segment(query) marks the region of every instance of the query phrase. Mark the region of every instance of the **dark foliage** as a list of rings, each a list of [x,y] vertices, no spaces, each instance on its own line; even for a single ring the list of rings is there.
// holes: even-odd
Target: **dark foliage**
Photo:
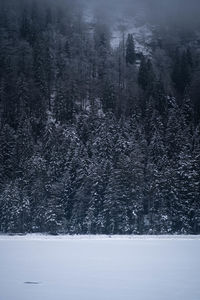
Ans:
[[[27,232],[112,234],[177,233],[200,233],[200,136],[199,132],[200,96],[199,74],[198,67],[200,62],[198,47],[188,42],[179,44],[178,37],[176,44],[169,47],[167,37],[159,32],[159,44],[151,48],[152,54],[148,57],[136,51],[133,35],[129,34],[126,40],[121,42],[118,48],[113,49],[110,44],[111,38],[109,27],[98,20],[92,26],[85,22],[81,8],[64,1],[20,1],[10,0],[0,2],[0,232]],[[158,40],[155,32],[154,40]]]

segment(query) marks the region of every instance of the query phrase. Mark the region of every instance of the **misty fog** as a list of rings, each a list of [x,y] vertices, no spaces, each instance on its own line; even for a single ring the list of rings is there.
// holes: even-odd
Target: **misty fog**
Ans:
[[[166,25],[181,26],[193,28],[195,26],[199,26],[200,24],[199,16],[200,10],[200,1],[196,0],[189,1],[185,0],[126,0],[122,1],[118,0],[80,0],[77,2],[97,13],[105,21],[112,21],[116,19],[120,15],[124,17],[129,16],[129,17],[134,16],[138,14],[143,16],[143,21],[148,21],[155,24]]]

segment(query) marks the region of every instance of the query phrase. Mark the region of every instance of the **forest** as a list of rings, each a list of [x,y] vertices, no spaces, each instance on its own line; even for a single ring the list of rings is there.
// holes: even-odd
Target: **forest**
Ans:
[[[124,12],[124,19],[128,13],[142,26],[149,26],[152,36],[150,42],[144,41],[149,53],[139,50],[133,33],[129,32],[121,25],[119,29],[121,33],[118,44],[113,47],[113,17],[108,13],[122,10],[121,6],[112,1],[112,7],[106,6],[100,10],[101,4],[92,7],[93,19],[88,21],[85,15],[90,1],[73,0],[0,0],[0,233],[30,233],[34,232],[59,234],[200,234],[200,22],[194,18],[194,22],[184,17],[185,23],[177,17],[176,11],[168,18],[158,17],[143,10],[139,15],[139,8]]]

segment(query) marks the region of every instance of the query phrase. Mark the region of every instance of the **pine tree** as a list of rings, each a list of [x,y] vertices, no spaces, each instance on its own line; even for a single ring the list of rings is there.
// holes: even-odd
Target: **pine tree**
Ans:
[[[122,40],[117,48],[113,46],[109,22],[102,23],[102,18],[98,15],[91,26],[86,22],[84,8],[75,1],[49,1],[30,1],[2,0],[0,4],[0,208],[0,230],[4,232],[47,232],[53,234],[65,233],[112,234],[175,233],[191,233],[198,234],[200,230],[200,161],[199,157],[200,147],[199,137],[200,85],[198,67],[200,63],[198,45],[184,29],[184,40],[181,31],[171,30],[171,24],[165,32],[157,27],[152,36],[152,44],[145,40],[145,47],[151,54],[136,53],[133,35],[129,34],[125,42],[126,29],[123,24],[119,29],[122,34]]]
[[[22,14],[21,21],[20,31],[21,37],[27,41],[31,40],[30,39],[30,35],[31,27],[30,21],[27,10],[25,8]]]
[[[150,59],[146,60],[146,59],[142,54],[141,59],[141,61],[139,70],[138,75],[138,83],[141,88],[145,91],[152,92],[153,85],[155,76],[153,70],[152,64]]]
[[[14,232],[12,233],[21,232],[25,232],[29,230],[30,212],[30,204],[29,199],[25,195],[20,189],[18,182],[11,182],[10,184],[6,185],[6,186],[0,197],[0,208],[1,214],[0,218],[1,222],[1,231],[6,232]]]
[[[132,34],[128,34],[126,45],[126,64],[129,65],[127,64],[133,65],[135,63],[136,57],[135,48],[133,36]]]
[[[175,57],[173,70],[172,75],[172,79],[174,83],[174,85],[177,91],[178,91],[182,96],[185,91],[186,87],[190,85],[191,81],[191,74],[192,66],[193,66],[191,54],[189,50],[184,51],[181,53],[177,49]]]
[[[0,156],[0,166],[1,172],[0,181],[0,185],[4,185],[2,184],[7,183],[16,177],[17,167],[16,146],[16,139],[15,132],[9,125],[5,125],[2,130],[0,134],[0,143],[1,147]]]

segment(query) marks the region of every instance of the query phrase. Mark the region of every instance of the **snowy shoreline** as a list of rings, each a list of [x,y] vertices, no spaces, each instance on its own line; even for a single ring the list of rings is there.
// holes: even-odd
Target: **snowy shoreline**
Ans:
[[[200,235],[59,235],[53,236],[55,235],[41,234],[28,234],[24,235],[16,234],[17,235],[0,234],[0,241],[9,240],[13,241],[14,240],[20,240],[25,241],[23,240],[34,241],[54,241],[79,240],[200,240]]]

